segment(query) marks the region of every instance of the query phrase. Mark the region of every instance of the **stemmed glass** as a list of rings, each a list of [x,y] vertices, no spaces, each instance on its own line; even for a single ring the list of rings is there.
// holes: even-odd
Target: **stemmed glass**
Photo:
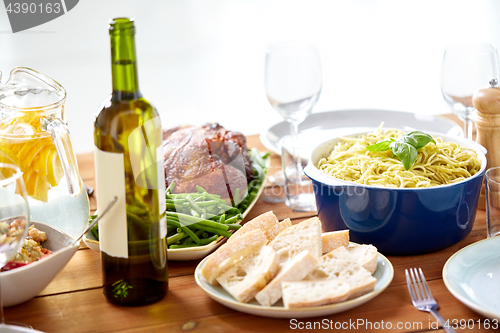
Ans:
[[[10,164],[0,163],[0,268],[3,268],[16,254],[24,242],[29,225],[29,211],[25,186],[22,177],[21,171],[17,166]],[[0,287],[0,332],[8,328],[10,332],[19,330],[26,331],[26,328],[22,328],[17,325],[28,326],[21,323],[15,323],[16,325],[10,325],[6,323],[4,319],[3,306]]]
[[[322,87],[322,78],[321,63],[318,51],[310,45],[298,43],[279,43],[271,46],[266,50],[265,71],[265,89],[268,100],[276,111],[289,123],[291,128],[292,142],[296,145],[298,140],[299,126],[310,114],[320,95]],[[300,154],[294,154],[296,169],[294,173],[297,179],[302,175],[302,166]]]
[[[450,45],[445,49],[441,70],[441,87],[442,95],[454,114],[458,116],[464,123],[464,133],[467,139],[472,139],[472,127],[475,111],[472,101],[473,94],[479,89],[488,85],[489,81],[494,78],[498,78],[499,72],[498,57],[496,49],[491,44],[476,42],[463,42]]]

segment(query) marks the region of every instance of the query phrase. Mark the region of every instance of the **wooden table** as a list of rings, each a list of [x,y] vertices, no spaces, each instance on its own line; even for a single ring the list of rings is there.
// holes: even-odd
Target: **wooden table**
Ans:
[[[196,285],[193,274],[199,261],[169,262],[169,290],[167,296],[156,304],[140,307],[118,307],[107,302],[102,292],[100,254],[82,245],[65,268],[39,296],[23,304],[5,309],[6,320],[20,321],[31,324],[35,329],[47,332],[179,332],[183,331],[204,332],[279,332],[291,331],[298,324],[293,324],[287,319],[272,319],[236,312],[212,300]],[[425,273],[432,291],[440,306],[439,312],[447,320],[473,319],[476,323],[484,318],[466,307],[449,292],[443,283],[442,270],[446,261],[451,255],[465,246],[486,238],[485,212],[480,210],[477,214],[473,229],[469,236],[458,244],[436,253],[414,256],[389,256],[395,271],[393,281],[385,291],[368,303],[348,311],[322,318],[312,318],[297,321],[303,325],[328,320],[329,325],[344,325],[361,320],[375,328],[392,326],[391,332],[430,332],[436,323],[431,315],[417,310],[412,306],[406,284],[404,272],[405,268],[421,267]],[[246,220],[272,209],[279,219],[290,217],[295,224],[316,214],[313,213],[297,213],[288,208],[284,203],[272,204],[264,202],[261,197]],[[85,183],[94,187],[93,153],[79,156],[80,172]],[[265,150],[257,136],[248,136],[248,146]],[[280,156],[272,154],[272,164],[269,175],[280,169]],[[361,326],[351,331],[371,331],[365,326]],[[96,209],[95,198],[91,196],[91,208]],[[271,190],[270,184],[266,184],[266,192]],[[397,329],[397,325],[403,325],[401,329]]]

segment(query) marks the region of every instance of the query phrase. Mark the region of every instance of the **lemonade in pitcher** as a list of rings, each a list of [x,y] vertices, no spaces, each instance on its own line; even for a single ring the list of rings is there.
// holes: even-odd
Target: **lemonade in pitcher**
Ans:
[[[55,81],[42,74],[27,68],[16,68],[11,71],[9,80],[0,86],[0,162],[14,164],[21,169],[29,198],[30,220],[48,223],[75,238],[86,228],[89,214],[89,204],[88,197],[81,180],[66,124],[62,121],[64,114],[64,105],[66,94],[64,88]]]

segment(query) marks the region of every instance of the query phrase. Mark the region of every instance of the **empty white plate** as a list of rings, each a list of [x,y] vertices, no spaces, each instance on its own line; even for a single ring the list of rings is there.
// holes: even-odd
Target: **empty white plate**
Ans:
[[[488,318],[500,320],[500,237],[496,237],[477,242],[462,249],[449,258],[443,269],[443,279],[446,286],[451,293],[460,301],[473,310]]]

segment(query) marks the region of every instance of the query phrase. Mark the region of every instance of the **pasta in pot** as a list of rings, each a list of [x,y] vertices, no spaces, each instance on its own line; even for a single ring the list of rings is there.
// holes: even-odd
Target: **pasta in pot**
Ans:
[[[339,179],[367,185],[400,188],[415,188],[435,186],[454,183],[470,177],[480,171],[481,165],[476,153],[473,149],[463,148],[452,142],[444,142],[440,137],[434,138],[436,144],[430,143],[418,150],[417,160],[409,170],[405,170],[401,161],[393,155],[391,150],[385,151],[371,152],[366,149],[367,146],[372,145],[380,141],[401,136],[405,132],[395,129],[380,129],[357,138],[344,137],[334,148],[328,157],[320,159],[316,167],[327,174]]]

